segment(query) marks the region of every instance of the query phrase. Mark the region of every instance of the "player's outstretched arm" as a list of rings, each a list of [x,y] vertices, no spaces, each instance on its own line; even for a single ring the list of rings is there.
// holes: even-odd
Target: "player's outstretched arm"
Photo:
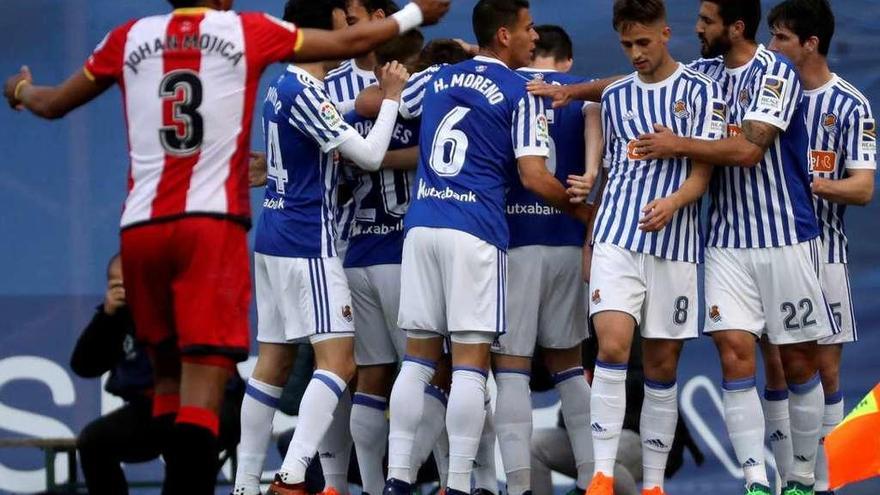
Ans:
[[[4,94],[11,108],[18,110],[26,109],[38,116],[48,119],[59,119],[71,111],[95,98],[108,89],[113,83],[113,79],[102,79],[93,81],[87,77],[84,71],[78,71],[62,84],[57,86],[35,86],[30,71],[26,66],[21,68],[19,73],[8,78],[5,83]]]
[[[868,205],[873,198],[875,182],[875,170],[869,169],[848,169],[846,178],[838,180],[833,180],[814,176],[812,183],[812,190],[815,195],[832,202],[842,204],[862,206]]]
[[[582,202],[576,204],[571,202],[569,194],[560,182],[546,169],[545,158],[540,156],[524,156],[517,159],[518,171],[523,186],[540,197],[549,204],[574,217],[586,225],[590,222],[593,208]]]
[[[596,102],[600,102],[603,93],[607,86],[621,78],[621,76],[614,76],[607,78],[583,83],[568,85],[553,85],[537,80],[532,80],[526,85],[529,92],[536,96],[551,98],[553,108],[563,107],[576,100],[580,100]]]
[[[743,125],[741,134],[719,140],[704,140],[677,136],[668,128],[655,124],[655,133],[640,136],[635,146],[635,152],[647,160],[686,156],[694,160],[721,166],[753,167],[760,162],[768,148],[772,145],[779,133],[779,129],[765,122],[746,120]]]
[[[422,25],[429,25],[437,23],[449,9],[450,0],[414,0],[397,13],[385,19],[367,23],[359,23],[349,28],[333,31],[313,29],[305,29],[301,30],[302,42],[294,57],[297,62],[309,62],[347,59],[365,54],[399,34]]]
[[[663,229],[671,220],[676,211],[685,206],[700,199],[707,189],[712,176],[713,166],[703,162],[694,161],[689,176],[679,188],[669,196],[651,201],[643,209],[644,216],[639,222],[639,229],[648,232],[655,232]]]

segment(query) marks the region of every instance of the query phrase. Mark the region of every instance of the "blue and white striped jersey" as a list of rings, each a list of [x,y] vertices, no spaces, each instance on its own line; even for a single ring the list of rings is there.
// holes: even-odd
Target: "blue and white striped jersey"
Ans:
[[[344,121],[327,95],[323,83],[296,66],[290,66],[270,87],[263,106],[263,127],[268,166],[268,178],[262,212],[256,230],[255,251],[267,255],[287,257],[336,257],[336,229],[335,222],[336,194],[339,173],[332,151],[348,138],[356,135],[356,131]]]
[[[876,124],[869,102],[865,96],[849,83],[836,75],[832,75],[831,80],[820,88],[804,91],[812,173],[817,177],[836,180],[846,178],[846,170],[859,169],[876,170]],[[825,250],[823,258],[827,263],[846,263],[848,246],[844,220],[846,205],[814,197],[815,206]]]
[[[690,173],[692,162],[688,157],[657,160],[642,160],[634,150],[634,145],[640,135],[652,132],[655,123],[671,129],[677,135],[699,139],[716,140],[725,137],[727,110],[718,86],[711,78],[679,64],[678,69],[669,77],[657,83],[645,83],[634,73],[610,85],[602,95],[602,116],[605,141],[604,165],[607,169],[608,177],[594,229],[594,242],[613,244],[625,249],[670,260],[696,263],[702,261],[702,246],[699,202],[694,202],[679,209],[666,227],[658,232],[645,232],[639,229],[639,220],[644,216],[643,209],[650,201],[671,195],[681,187]]]
[[[726,166],[717,168],[710,187],[709,223],[707,245],[713,247],[738,248],[760,248],[786,246],[810,240],[819,235],[811,194],[805,110],[802,101],[803,93],[798,75],[788,59],[759,45],[753,59],[739,68],[727,69],[722,58],[694,61],[691,66],[718,81],[729,108],[728,134],[733,135],[740,133],[744,121],[751,120],[767,123],[780,129],[780,133],[757,166],[751,168]]]
[[[348,247],[345,256],[344,267],[348,268],[401,263],[404,234],[403,225],[403,218],[409,207],[415,175],[415,170],[393,170],[385,169],[374,172],[369,172],[349,167],[354,172],[353,187],[353,200],[355,204],[355,214]],[[418,144],[420,120],[410,120],[398,119],[389,146],[389,151],[413,147]],[[353,111],[345,116],[346,121],[364,137],[368,135],[375,120],[363,118]]]
[[[516,159],[525,156],[547,157],[549,153],[547,121],[543,101],[528,94],[525,88],[527,79],[496,59],[479,56],[471,60],[434,69],[417,87],[418,91],[408,93],[402,102],[404,116],[421,116],[420,155],[413,200],[405,219],[405,229],[421,226],[454,229],[469,233],[503,250],[508,246],[509,234],[505,213],[507,189],[516,175]]]
[[[377,80],[373,72],[359,68],[353,58],[344,62],[337,68],[329,72],[324,79],[325,86],[330,99],[336,106],[338,111],[344,116],[354,109],[356,99],[359,93],[368,86],[375,84]],[[349,199],[344,204],[338,205],[337,213],[338,238],[344,242],[349,239],[354,220],[355,207],[353,199]],[[351,181],[350,169],[342,169],[347,183]]]
[[[518,179],[512,182],[508,195],[507,206],[507,216],[510,233],[509,248],[531,245],[560,246],[582,246],[585,240],[586,228],[583,224],[555,207],[546,204],[543,200],[523,186]],[[548,170],[565,185],[569,174],[582,175],[585,170],[584,101],[576,101],[562,108],[546,108],[548,118],[550,154],[547,161]],[[590,79],[554,71],[524,68],[517,71],[530,79],[537,78],[551,84],[575,84],[589,81]]]

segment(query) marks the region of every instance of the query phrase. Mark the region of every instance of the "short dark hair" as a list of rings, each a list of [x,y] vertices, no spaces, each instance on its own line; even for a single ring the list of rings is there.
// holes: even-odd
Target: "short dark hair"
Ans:
[[[424,70],[433,65],[442,64],[455,64],[473,57],[456,41],[452,39],[440,38],[442,39],[434,39],[425,46],[421,53],[415,68],[416,72]]]
[[[754,41],[761,21],[761,5],[760,0],[700,0],[703,2],[710,2],[716,4],[719,9],[719,13],[725,26],[729,26],[740,20],[744,23],[745,28],[744,35],[747,40]]]
[[[345,5],[344,0],[288,0],[285,6],[283,16],[284,20],[295,24],[300,28],[309,28],[329,30],[333,29],[333,10],[338,9],[345,10]]]
[[[202,0],[168,0],[174,9],[180,8],[184,8],[195,7],[199,6],[202,2]]]
[[[784,27],[797,35],[801,44],[811,37],[816,36],[819,41],[818,50],[821,55],[827,56],[834,33],[835,23],[833,12],[827,0],[786,0],[772,8],[768,16],[768,25],[771,29],[775,27]]]
[[[396,37],[377,48],[375,52],[377,64],[381,65],[393,61],[403,62],[414,58],[420,55],[424,42],[424,36],[420,30],[411,30]]]
[[[347,2],[357,1],[361,3],[367,11],[367,12],[371,14],[381,9],[387,17],[388,16],[396,13],[399,9],[398,5],[392,0],[347,0]]]
[[[490,44],[498,30],[502,27],[511,27],[516,23],[520,9],[529,9],[529,0],[480,0],[473,9],[472,20],[473,30],[479,46],[484,47]]]
[[[612,22],[613,28],[617,31],[628,28],[635,24],[649,25],[666,19],[666,8],[663,0],[615,0],[613,7],[613,15]]]
[[[556,25],[543,25],[534,27],[539,37],[535,49],[535,56],[551,56],[557,61],[571,60],[573,57],[573,44],[571,39],[567,32],[561,27]]]

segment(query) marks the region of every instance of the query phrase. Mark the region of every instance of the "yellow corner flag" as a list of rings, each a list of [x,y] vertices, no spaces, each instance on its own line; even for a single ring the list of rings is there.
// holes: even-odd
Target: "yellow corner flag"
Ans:
[[[878,384],[838,426],[826,437],[824,446],[828,461],[830,489],[835,490],[845,485],[880,475],[880,404],[880,384]]]

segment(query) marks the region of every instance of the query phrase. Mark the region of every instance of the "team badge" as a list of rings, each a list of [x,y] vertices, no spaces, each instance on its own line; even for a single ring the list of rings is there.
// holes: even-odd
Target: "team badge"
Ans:
[[[711,105],[710,128],[711,132],[723,135],[727,125],[727,107],[724,102],[717,100],[713,100]]]
[[[599,289],[595,289],[592,294],[591,300],[594,304],[598,304],[601,302],[601,298],[600,291]]]
[[[719,308],[717,305],[713,305],[710,309],[709,314],[710,319],[715,322],[720,322],[722,318],[720,313]]]
[[[348,305],[344,305],[342,309],[341,313],[344,319],[348,322],[352,322],[353,318],[352,310],[350,306]]]
[[[673,108],[673,114],[677,117],[681,119],[687,118],[690,114],[687,108],[686,102],[683,100],[679,100],[674,103]]]
[[[877,138],[876,123],[874,119],[867,119],[862,122],[862,130],[860,143],[861,153],[876,153],[876,142]]]
[[[836,115],[832,113],[824,113],[821,118],[822,127],[824,128],[826,132],[831,133],[836,132],[838,119]]]
[[[763,80],[759,94],[758,107],[764,109],[775,111],[781,110],[783,105],[786,83],[784,79],[774,76],[766,75]]]
[[[533,73],[532,78],[533,80],[538,81],[543,81],[544,79],[544,74],[539,72],[537,73]]]
[[[478,73],[482,73],[486,71],[488,67],[485,65],[478,65],[477,67],[476,65],[475,72]]]
[[[336,108],[332,103],[326,101],[321,104],[320,110],[319,108],[320,117],[329,128],[334,129],[340,126],[343,122],[341,117]]]

